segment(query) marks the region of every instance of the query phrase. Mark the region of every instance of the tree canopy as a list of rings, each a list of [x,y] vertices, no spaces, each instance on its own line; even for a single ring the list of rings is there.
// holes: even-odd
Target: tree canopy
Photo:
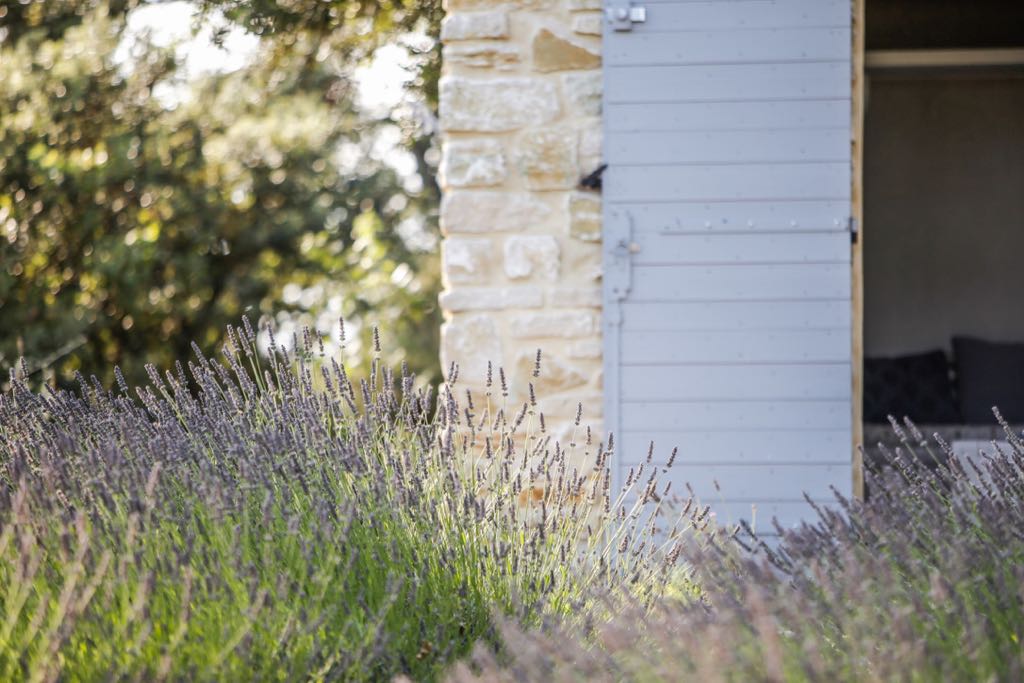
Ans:
[[[431,135],[436,98],[438,7],[433,3],[284,0],[196,2],[198,24],[215,27],[215,42],[237,25],[261,38],[254,56],[240,70],[186,75],[180,51],[128,31],[129,18],[143,3],[131,0],[4,0],[0,5],[0,367],[5,377],[20,356],[31,375],[61,384],[71,383],[77,370],[110,383],[114,364],[132,381],[142,381],[146,362],[162,367],[189,355],[191,341],[211,351],[225,326],[243,316],[273,318],[286,328],[305,322],[336,344],[338,316],[345,316],[352,337],[347,351],[357,357],[368,345],[369,325],[381,323],[415,368],[429,376],[437,376],[436,152]],[[409,55],[412,96],[402,110],[372,113],[361,110],[354,71],[386,43],[404,45]]]

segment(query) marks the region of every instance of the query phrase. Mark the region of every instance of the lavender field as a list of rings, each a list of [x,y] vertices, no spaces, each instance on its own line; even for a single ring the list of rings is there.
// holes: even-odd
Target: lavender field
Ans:
[[[221,360],[196,357],[164,375],[151,368],[151,385],[133,390],[122,381],[113,393],[82,377],[80,392],[33,391],[15,377],[0,403],[0,453],[3,481],[0,508],[0,676],[5,680],[385,680],[398,673],[429,681],[478,642],[499,646],[498,620],[510,619],[528,628],[555,616],[574,622],[608,612],[611,605],[590,591],[650,603],[672,583],[686,584],[674,570],[676,542],[651,494],[658,478],[645,476],[628,511],[620,505],[627,495],[608,491],[609,455],[580,424],[577,445],[563,447],[547,438],[534,402],[511,406],[503,370],[496,373],[487,405],[460,405],[449,383],[436,394],[374,362],[369,376],[354,385],[344,368],[326,359],[307,333],[291,354],[272,340],[269,356],[256,351],[256,334],[247,324],[231,331]],[[586,475],[569,463],[590,461]]]
[[[867,502],[844,500],[812,525],[762,540],[745,528],[715,529],[705,507],[673,495],[659,480],[670,468],[651,455],[620,492],[609,489],[612,444],[595,444],[580,418],[571,445],[551,441],[533,396],[520,406],[510,404],[504,370],[490,373],[485,406],[457,399],[457,379],[435,393],[376,363],[357,384],[305,334],[291,354],[272,339],[269,355],[256,351],[256,334],[247,324],[231,330],[221,359],[196,357],[163,374],[152,368],[148,387],[110,390],[82,378],[79,392],[33,391],[16,377],[0,404],[3,489],[0,495],[0,674],[6,680],[433,680],[1016,680],[1021,674],[1024,560],[1024,443],[1009,431],[1011,449],[977,465],[939,456],[947,464],[931,470],[914,457],[920,433],[904,434],[906,450],[889,454],[889,466],[870,478]]]

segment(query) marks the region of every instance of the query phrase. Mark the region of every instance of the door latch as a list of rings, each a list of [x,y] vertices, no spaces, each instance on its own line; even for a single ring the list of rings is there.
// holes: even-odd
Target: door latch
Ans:
[[[614,247],[614,256],[618,259],[627,259],[630,255],[640,253],[640,246],[634,242],[629,242],[624,238],[619,240]]]
[[[646,7],[632,4],[629,0],[615,0],[606,7],[606,15],[609,23],[614,31],[631,31],[634,23],[646,23]]]

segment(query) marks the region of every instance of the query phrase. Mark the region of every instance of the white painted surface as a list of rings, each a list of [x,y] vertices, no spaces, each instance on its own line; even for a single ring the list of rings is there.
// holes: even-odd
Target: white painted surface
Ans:
[[[604,40],[605,174],[605,358],[606,424],[620,436],[619,474],[644,459],[652,438],[663,460],[676,444],[681,448],[672,476],[679,492],[687,480],[724,522],[755,517],[758,528],[768,531],[774,514],[788,527],[813,514],[802,497],[805,491],[816,500],[833,500],[830,487],[850,491],[851,398],[850,147],[850,8],[848,0],[698,0],[648,3],[648,22],[625,33],[606,32]]]

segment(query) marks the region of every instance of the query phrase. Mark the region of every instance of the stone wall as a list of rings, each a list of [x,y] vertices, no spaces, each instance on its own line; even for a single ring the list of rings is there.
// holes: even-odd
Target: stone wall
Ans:
[[[461,386],[482,386],[488,359],[507,370],[515,399],[523,399],[529,381],[536,383],[542,411],[555,434],[560,434],[574,418],[578,400],[586,406],[585,422],[599,428],[601,401],[600,250],[601,214],[599,193],[579,189],[580,180],[601,164],[601,3],[595,0],[448,0],[442,30],[445,67],[439,90],[443,136],[441,228],[444,289],[440,299],[446,318],[442,331],[442,362],[446,371],[453,360],[459,364]],[[531,375],[537,348],[543,351],[542,375],[535,381]]]

